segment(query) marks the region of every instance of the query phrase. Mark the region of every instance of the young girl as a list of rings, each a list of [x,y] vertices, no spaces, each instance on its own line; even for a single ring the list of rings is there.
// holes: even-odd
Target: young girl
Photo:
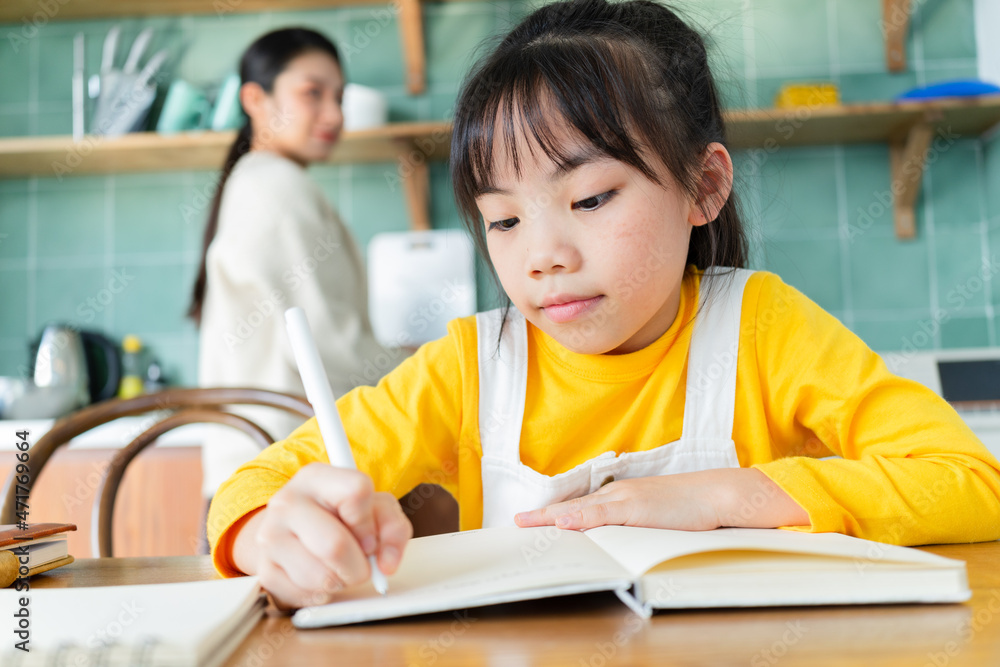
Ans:
[[[466,80],[456,110],[450,163],[459,206],[513,306],[451,322],[447,337],[426,345],[374,387],[356,388],[337,402],[360,472],[330,468],[314,419],[245,465],[219,490],[208,521],[216,567],[226,576],[255,572],[280,605],[293,606],[327,601],[340,586],[357,584],[370,576],[365,554],[376,554],[383,572],[395,571],[411,532],[395,499],[421,482],[440,483],[457,498],[462,529],[506,525],[586,528],[610,523],[702,531],[722,526],[779,527],[816,532],[837,532],[899,544],[992,540],[1000,537],[1000,466],[946,402],[921,385],[890,374],[877,354],[817,305],[770,273],[746,271],[746,243],[736,201],[721,111],[702,40],[669,10],[648,0],[609,4],[602,0],[575,0],[543,7],[524,20]]]

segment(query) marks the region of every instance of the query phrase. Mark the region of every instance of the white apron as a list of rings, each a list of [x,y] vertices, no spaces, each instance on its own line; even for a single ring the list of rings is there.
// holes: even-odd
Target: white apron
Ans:
[[[699,298],[701,310],[695,321],[689,354],[684,416],[681,439],[649,450],[619,454],[611,450],[556,476],[544,475],[521,463],[519,450],[527,381],[527,326],[522,314],[511,308],[498,351],[497,342],[502,313],[500,309],[477,314],[479,385],[479,428],[482,447],[483,527],[512,526],[515,514],[592,493],[605,484],[616,480],[740,466],[732,438],[742,298],[746,282],[753,270],[710,267],[703,275]],[[707,281],[714,281],[712,300],[705,303]]]

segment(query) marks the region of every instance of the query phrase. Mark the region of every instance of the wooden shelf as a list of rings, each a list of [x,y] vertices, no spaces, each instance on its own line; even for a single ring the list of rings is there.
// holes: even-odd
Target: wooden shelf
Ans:
[[[220,167],[230,146],[235,139],[235,132],[215,132],[206,131],[163,135],[151,132],[137,133],[107,139],[97,136],[86,136],[80,143],[67,136],[0,138],[0,178],[36,176],[40,177],[186,169],[216,169]],[[344,133],[331,155],[330,162],[336,164],[392,162],[415,149],[432,159],[442,159],[447,157],[451,125],[447,123],[433,122],[391,124],[377,129]],[[419,138],[420,148],[414,144]]]
[[[154,133],[136,133],[109,139],[91,135],[76,143],[69,136],[0,138],[0,178],[39,177],[61,177],[90,174],[220,168],[236,132],[205,132],[165,135]],[[451,124],[439,122],[391,124],[381,128],[344,133],[328,161],[335,164],[399,162],[398,175],[410,209],[411,225],[416,229],[430,229],[428,160],[446,160],[450,144]]]
[[[915,102],[855,104],[813,108],[741,110],[729,112],[726,117],[730,143],[733,148],[765,147],[771,141],[783,146],[796,146],[850,143],[875,143],[890,142],[916,124],[930,116],[938,118],[936,126],[962,136],[978,136],[1000,122],[1000,94],[973,98],[955,98]]]
[[[730,147],[736,149],[762,148],[771,152],[782,146],[824,145],[846,143],[887,143],[891,148],[897,232],[901,239],[914,236],[913,208],[920,185],[924,158],[936,134],[949,145],[956,137],[979,136],[1000,122],[1000,95],[967,99],[952,99],[918,102],[865,104],[815,108],[742,110],[726,113]],[[0,178],[57,176],[184,169],[218,169],[235,133],[198,132],[169,135],[138,133],[114,139],[87,137],[77,144],[69,137],[31,137],[0,139]],[[427,161],[447,159],[450,145],[451,124],[446,122],[395,123],[378,129],[345,133],[330,159],[331,164],[399,162],[398,174],[409,205],[414,228],[429,227]]]
[[[972,98],[958,98],[913,102],[860,104],[785,110],[772,109],[737,111],[728,115],[729,144],[734,148],[763,148],[772,150],[782,146],[864,143],[887,143],[890,148],[891,187],[894,197],[894,219],[896,235],[901,239],[915,239],[915,206],[922,180],[925,159],[933,142],[944,141],[943,146],[950,146],[957,137],[978,136],[1000,123],[1000,95]]]
[[[192,14],[217,14],[262,12],[266,11],[319,9],[365,5],[386,4],[383,0],[74,0],[70,2],[56,4],[55,15],[47,18],[55,20],[70,20],[115,17]],[[27,19],[40,12],[45,15],[37,0],[5,0],[0,6],[0,23],[19,23],[23,17]]]

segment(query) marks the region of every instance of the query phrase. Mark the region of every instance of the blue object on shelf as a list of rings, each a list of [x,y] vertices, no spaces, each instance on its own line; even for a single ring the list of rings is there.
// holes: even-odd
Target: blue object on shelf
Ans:
[[[968,97],[985,95],[1000,94],[1000,86],[977,80],[957,80],[938,83],[928,86],[911,90],[899,95],[895,100],[909,100],[934,99],[952,97]]]

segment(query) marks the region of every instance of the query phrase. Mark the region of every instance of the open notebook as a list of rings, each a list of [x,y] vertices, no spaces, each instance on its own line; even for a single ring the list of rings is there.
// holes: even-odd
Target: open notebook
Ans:
[[[25,640],[14,632],[0,648],[0,665],[11,667],[42,665],[161,667],[183,666],[212,667],[220,664],[231,654],[260,618],[266,603],[255,576],[235,579],[162,584],[53,589],[32,589],[26,593],[0,589],[0,615],[15,626],[18,611],[27,607],[30,621],[27,652],[17,649],[14,644]],[[28,606],[23,607],[20,598],[28,597]]]
[[[344,590],[331,604],[300,609],[292,619],[297,628],[329,626],[593,591],[613,591],[636,612],[647,617],[655,608],[676,608],[934,602],[959,602],[970,598],[964,563],[913,549],[882,544],[836,534],[810,534],[780,530],[730,528],[704,532],[689,532],[607,525],[584,532],[558,530],[552,527],[483,529],[414,539],[409,543],[399,570],[389,580],[389,595],[380,597],[369,583]]]

